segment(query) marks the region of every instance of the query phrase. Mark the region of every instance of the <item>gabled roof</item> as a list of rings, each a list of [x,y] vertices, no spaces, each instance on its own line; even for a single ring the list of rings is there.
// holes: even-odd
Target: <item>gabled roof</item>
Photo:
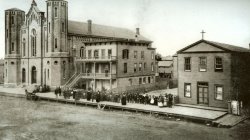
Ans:
[[[205,40],[200,40],[196,42],[178,51],[177,53],[180,53],[198,44],[202,43],[206,43],[215,47],[223,50],[229,52],[246,52],[250,53],[250,50],[246,48],[241,47],[227,44],[217,42]]]
[[[135,37],[136,33],[130,30],[123,28],[109,26],[94,24],[92,24],[92,31],[91,35],[95,36],[108,37],[114,38],[129,39],[135,39]],[[85,35],[89,35],[88,32],[88,23],[75,21],[70,21],[69,19],[68,24],[68,33],[70,34]],[[140,35],[138,36],[138,40],[148,41],[151,42],[148,39]]]

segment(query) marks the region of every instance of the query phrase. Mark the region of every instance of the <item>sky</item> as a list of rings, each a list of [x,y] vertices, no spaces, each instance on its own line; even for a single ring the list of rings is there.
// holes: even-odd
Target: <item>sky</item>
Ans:
[[[168,55],[172,55],[182,48],[187,46],[201,39],[202,38],[201,31],[205,30],[205,39],[234,45],[249,48],[250,38],[250,0],[125,0],[68,0],[69,14],[69,19],[73,20],[86,22],[87,20],[91,19],[93,23],[98,24],[120,27],[127,28],[135,31],[135,28],[139,27],[142,35],[153,41],[152,47],[157,48],[157,52],[164,56]],[[32,0],[0,0],[0,58],[4,58],[4,48],[5,44],[4,39],[4,10],[15,7],[23,10],[27,13],[30,7]],[[46,11],[46,0],[36,0],[38,6],[41,11]]]

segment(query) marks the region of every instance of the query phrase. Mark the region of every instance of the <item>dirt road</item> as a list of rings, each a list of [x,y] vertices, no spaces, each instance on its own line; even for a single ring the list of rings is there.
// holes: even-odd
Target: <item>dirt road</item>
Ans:
[[[199,140],[216,139],[228,139],[226,140],[235,139],[246,139],[250,138],[250,121],[248,120],[231,129],[215,128],[190,122],[159,119],[148,115],[137,114],[125,112],[109,111],[101,111],[93,108],[76,106],[57,103],[52,103],[43,101],[37,102],[28,101],[22,99],[0,96],[0,139],[7,140],[37,140],[35,139],[44,140],[78,140],[91,140],[95,139],[112,140],[117,140],[121,139],[128,140],[152,140],[150,139],[159,140],[168,140],[172,139],[179,140],[183,140],[194,139]]]

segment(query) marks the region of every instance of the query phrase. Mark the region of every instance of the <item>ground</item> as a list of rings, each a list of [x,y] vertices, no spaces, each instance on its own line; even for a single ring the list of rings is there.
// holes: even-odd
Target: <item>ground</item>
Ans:
[[[121,139],[132,140],[143,139],[141,140],[154,139],[160,140],[163,139],[179,139],[183,140],[194,139],[200,140],[201,139],[228,139],[226,140],[235,139],[248,139],[250,136],[250,119],[230,129],[226,128],[216,128],[196,123],[185,121],[178,121],[171,119],[165,119],[153,116],[126,112],[114,111],[102,111],[94,108],[47,102],[43,101],[35,102],[19,98],[0,96],[0,139],[6,139],[10,140],[15,139],[22,140],[31,139],[48,140],[52,139],[65,140],[72,139],[70,140],[78,139],[85,140],[92,139],[117,140]]]

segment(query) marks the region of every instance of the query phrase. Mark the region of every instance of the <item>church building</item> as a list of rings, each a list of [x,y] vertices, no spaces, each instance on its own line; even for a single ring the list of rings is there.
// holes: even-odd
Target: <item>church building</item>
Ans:
[[[213,107],[226,108],[228,107],[228,101],[236,100],[243,101],[243,104],[249,103],[250,95],[250,85],[249,87],[250,77],[249,73],[250,69],[250,51],[249,49],[227,44],[211,41],[206,40],[202,39],[182,49],[177,52],[178,78],[178,89],[179,99],[180,103]]]
[[[155,80],[155,48],[151,48],[152,42],[140,34],[140,29],[138,28],[134,31],[122,28],[116,27],[93,24],[91,20],[84,22],[72,21],[68,19],[68,2],[64,0],[46,0],[46,12],[41,11],[38,7],[36,2],[33,0],[30,8],[27,14],[22,10],[15,8],[5,10],[5,79],[4,83],[6,87],[24,86],[31,85],[46,85],[52,87],[60,86],[69,87],[79,86],[84,89],[92,88],[93,90],[112,89],[126,89],[127,87],[148,86],[153,84]]]

